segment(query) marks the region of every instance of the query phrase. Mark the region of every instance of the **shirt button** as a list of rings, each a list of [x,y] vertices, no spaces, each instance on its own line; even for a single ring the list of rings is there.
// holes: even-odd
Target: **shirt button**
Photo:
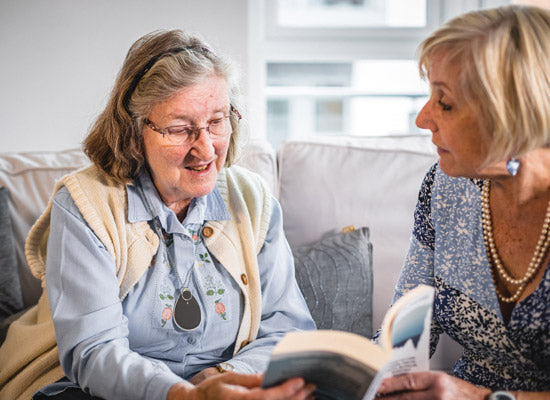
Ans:
[[[207,238],[212,236],[214,232],[213,228],[207,226],[203,228],[202,232],[204,237],[208,237]]]
[[[187,338],[187,342],[190,344],[195,344],[196,340],[194,336],[190,336]]]
[[[241,276],[241,279],[244,285],[247,285],[248,283],[248,279],[246,275],[246,274],[243,273]]]

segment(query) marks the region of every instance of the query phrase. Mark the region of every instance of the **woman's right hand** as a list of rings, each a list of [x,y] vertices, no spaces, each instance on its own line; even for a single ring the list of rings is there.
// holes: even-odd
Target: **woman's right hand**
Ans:
[[[314,385],[310,384],[306,384],[302,378],[292,378],[280,385],[265,389],[261,388],[263,374],[243,374],[232,372],[225,373],[213,376],[206,379],[196,386],[187,383],[179,383],[171,387],[166,400],[200,400],[223,399],[234,400],[232,399],[253,400],[296,400],[313,399]]]

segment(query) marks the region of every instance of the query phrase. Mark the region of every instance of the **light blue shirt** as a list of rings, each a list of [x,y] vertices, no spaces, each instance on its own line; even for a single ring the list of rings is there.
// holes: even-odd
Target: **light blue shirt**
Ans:
[[[234,346],[244,307],[243,297],[237,284],[221,264],[209,253],[200,236],[205,221],[231,219],[217,186],[210,194],[193,200],[182,223],[162,202],[148,174],[143,174],[139,180],[150,205],[151,215],[140,194],[139,185],[127,185],[129,222],[148,221],[154,230],[153,218],[157,218],[164,234],[152,264],[122,302],[118,299],[119,286],[112,257],[84,220],[66,188],[62,188],[55,196],[51,217],[51,231],[48,244],[46,278],[49,300],[55,327],[61,364],[68,377],[93,395],[107,399],[165,399],[171,385],[191,377],[203,369],[228,360],[238,372],[252,373],[264,371],[274,344],[288,331],[316,329],[294,277],[293,257],[283,232],[280,204],[273,198],[272,216],[264,244],[258,256],[262,293],[262,317],[257,338],[233,357]],[[183,286],[191,289],[201,308],[202,319],[198,327],[190,331],[183,331],[174,324],[172,314],[174,303]],[[41,390],[47,394],[54,394],[71,383],[57,383]]]

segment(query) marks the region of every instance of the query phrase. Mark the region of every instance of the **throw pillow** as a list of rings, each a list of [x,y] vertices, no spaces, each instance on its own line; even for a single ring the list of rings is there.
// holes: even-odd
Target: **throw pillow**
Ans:
[[[9,212],[8,201],[9,192],[6,188],[0,187],[0,322],[9,316],[19,311],[23,308],[23,304],[20,281],[18,274],[18,268],[15,244]]]
[[[369,230],[366,226],[346,233],[342,232],[323,237],[318,241],[310,245],[297,247],[293,249],[296,272],[296,278],[318,329],[332,329],[348,331],[372,338],[372,320],[373,314],[372,297],[373,283],[372,260],[372,245],[369,238]]]

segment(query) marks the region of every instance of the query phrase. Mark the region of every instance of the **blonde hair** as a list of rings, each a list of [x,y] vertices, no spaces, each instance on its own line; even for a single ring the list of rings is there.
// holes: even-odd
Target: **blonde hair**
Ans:
[[[204,41],[197,36],[188,34],[180,30],[152,32],[138,39],[129,50],[116,80],[107,105],[95,122],[84,142],[84,151],[94,164],[121,183],[128,183],[135,179],[145,165],[143,137],[142,135],[143,121],[149,114],[153,105],[170,97],[182,88],[194,85],[209,75],[213,74],[223,77],[228,85],[230,103],[238,109],[238,100],[237,71],[231,61],[213,52]],[[225,166],[230,166],[235,160],[240,148],[242,139],[239,128],[238,118],[232,114],[231,123],[233,130],[230,140]]]
[[[550,144],[550,11],[535,7],[521,6],[508,6],[469,12],[448,21],[421,43],[419,50],[419,68],[422,77],[427,78],[430,59],[437,53],[444,55],[446,62],[460,63],[459,84],[465,100],[474,103],[480,125],[487,134],[483,139],[488,141],[489,149],[486,164],[521,155],[533,150]]]

